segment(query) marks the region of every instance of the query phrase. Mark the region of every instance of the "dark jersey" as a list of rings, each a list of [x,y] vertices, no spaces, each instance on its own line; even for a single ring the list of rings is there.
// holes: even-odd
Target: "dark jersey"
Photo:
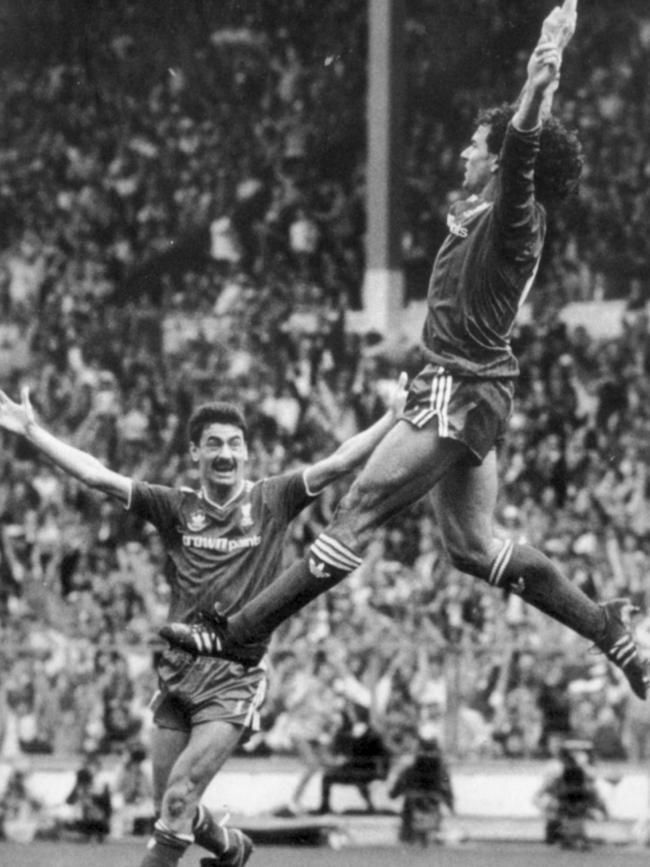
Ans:
[[[434,263],[427,296],[428,309],[423,331],[424,352],[427,360],[445,367],[451,374],[483,378],[513,377],[518,375],[518,364],[511,351],[510,336],[517,313],[532,285],[539,263],[546,231],[545,210],[535,199],[534,178],[535,161],[539,146],[539,130],[521,133],[511,125],[507,130],[491,195],[471,198],[447,218],[450,232],[442,245]]]
[[[217,606],[224,615],[232,614],[272,582],[280,568],[285,532],[290,521],[313,499],[306,489],[302,470],[254,482],[246,482],[241,493],[222,508],[206,499],[202,493],[188,488],[176,488],[133,482],[130,510],[155,526],[160,533],[168,555],[166,576],[171,590],[169,618],[174,621],[192,622],[199,611]]]

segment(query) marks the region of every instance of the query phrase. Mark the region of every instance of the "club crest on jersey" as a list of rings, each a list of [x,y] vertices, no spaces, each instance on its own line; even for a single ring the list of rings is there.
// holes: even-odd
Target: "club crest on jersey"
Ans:
[[[447,216],[447,226],[450,233],[462,238],[466,238],[468,234],[467,224],[473,217],[487,209],[490,203],[485,201],[480,201],[471,207],[467,207],[468,203],[476,201],[476,197],[472,197],[465,202],[466,208],[460,211],[459,216],[451,212]]]
[[[462,238],[466,238],[468,234],[468,230],[462,225],[460,221],[455,218],[452,214],[448,214],[447,219],[447,226],[450,232],[450,233]]]
[[[208,519],[205,513],[200,510],[196,510],[189,515],[187,521],[187,527],[192,532],[199,532],[205,528],[208,523]]]
[[[249,501],[241,506],[241,516],[240,525],[242,529],[246,529],[251,527],[254,522],[251,513],[252,505]]]

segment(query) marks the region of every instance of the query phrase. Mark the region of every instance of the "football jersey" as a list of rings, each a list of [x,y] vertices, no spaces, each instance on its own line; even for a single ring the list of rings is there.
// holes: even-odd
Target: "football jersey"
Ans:
[[[539,147],[539,130],[522,132],[509,125],[499,160],[499,168],[489,192],[480,197],[472,197],[450,212],[448,219],[449,232],[438,253],[432,269],[427,298],[427,314],[422,335],[424,354],[428,361],[441,365],[454,375],[484,378],[504,378],[518,376],[518,365],[510,347],[510,337],[516,316],[532,285],[540,261],[546,230],[545,210],[535,199],[534,175],[535,161]]]
[[[222,507],[206,498],[203,493],[189,488],[173,488],[133,481],[129,507],[132,512],[154,525],[160,534],[168,555],[166,575],[170,588],[170,620],[192,622],[199,611],[216,607],[225,615],[231,614],[272,582],[280,568],[285,532],[292,519],[314,499],[306,490],[302,470],[254,482],[246,481],[241,493]]]

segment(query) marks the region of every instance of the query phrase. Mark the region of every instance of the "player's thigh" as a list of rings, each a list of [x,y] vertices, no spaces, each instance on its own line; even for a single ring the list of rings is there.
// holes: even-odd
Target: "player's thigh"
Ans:
[[[192,727],[187,744],[176,760],[170,771],[168,789],[179,785],[191,792],[194,799],[201,796],[214,776],[233,753],[240,739],[242,730],[240,726],[221,720],[214,720],[201,723]]]
[[[377,446],[339,507],[335,520],[337,524],[353,526],[357,534],[370,526],[376,526],[426,494],[466,450],[463,445],[451,439],[439,437],[435,421],[421,430],[402,420],[397,423]]]
[[[498,490],[498,479],[496,453],[494,448],[486,456],[482,463],[477,466],[468,461],[458,462],[440,481],[432,495],[436,517],[446,546],[454,562],[458,556],[478,559],[485,568],[499,550],[499,541],[494,538],[493,526]]]
[[[171,771],[175,763],[188,744],[190,736],[190,732],[169,728],[156,727],[153,731],[151,749],[153,780],[154,802],[159,809],[170,775]]]

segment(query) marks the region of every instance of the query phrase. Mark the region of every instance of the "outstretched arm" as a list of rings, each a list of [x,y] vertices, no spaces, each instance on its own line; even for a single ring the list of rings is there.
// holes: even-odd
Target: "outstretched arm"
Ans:
[[[127,503],[130,495],[131,483],[129,478],[110,470],[94,457],[58,439],[38,424],[30,401],[28,387],[21,389],[21,403],[14,402],[4,392],[0,390],[0,427],[25,438],[42,454],[67,473],[88,486]]]
[[[401,373],[396,384],[386,413],[370,427],[344,441],[333,454],[308,467],[304,475],[306,486],[311,493],[317,493],[336,479],[358,466],[366,460],[380,441],[392,427],[404,408],[407,392],[407,373]]]

